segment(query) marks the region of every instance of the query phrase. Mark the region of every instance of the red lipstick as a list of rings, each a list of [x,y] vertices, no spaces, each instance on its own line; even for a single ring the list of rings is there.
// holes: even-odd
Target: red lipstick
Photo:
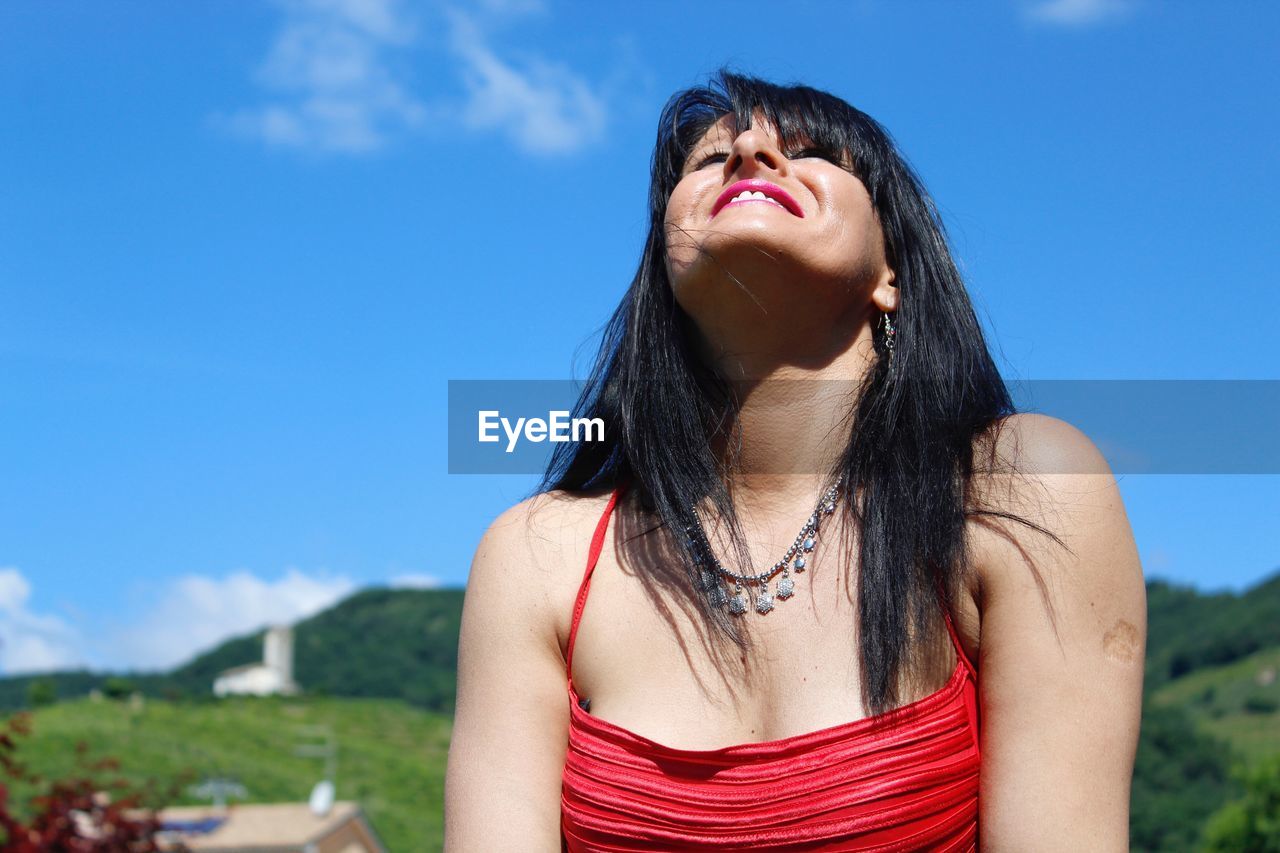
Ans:
[[[759,179],[739,180],[722,192],[713,205],[710,216],[713,217],[732,202],[735,197],[745,191],[762,193],[766,197],[784,208],[793,215],[803,218],[804,214],[797,202],[787,193],[779,187],[771,182]],[[753,199],[767,204],[771,202],[760,199]],[[744,200],[737,203],[745,203],[750,200]]]

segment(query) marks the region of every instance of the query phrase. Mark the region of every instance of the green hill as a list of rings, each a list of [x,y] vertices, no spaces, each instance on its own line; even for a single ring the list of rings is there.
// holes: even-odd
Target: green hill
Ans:
[[[1151,694],[1152,704],[1163,707],[1184,708],[1201,729],[1231,744],[1240,760],[1253,765],[1263,757],[1280,753],[1280,646],[1260,651],[1232,663],[1216,667],[1199,669],[1168,683]]]
[[[396,698],[427,710],[451,714],[454,700],[456,663],[463,589],[414,590],[373,588],[358,592],[333,607],[294,626],[295,678],[308,693],[334,696]],[[262,660],[262,630],[228,640],[168,673],[93,673],[82,671],[0,678],[0,711],[27,707],[32,682],[44,680],[52,684],[60,700],[84,696],[93,688],[103,689],[110,678],[124,678],[146,696],[173,699],[210,697],[214,679],[224,669]]]
[[[398,698],[427,710],[451,714],[454,701],[456,664],[463,589],[398,590],[374,588],[358,592],[333,607],[294,626],[294,677],[308,692],[333,696]],[[166,684],[190,696],[207,695],[217,674],[230,667],[262,660],[262,631],[229,641],[170,673]]]
[[[1242,792],[1228,773],[1232,766],[1256,767],[1280,751],[1280,647],[1271,647],[1224,665],[1198,668],[1146,694],[1133,784],[1132,823],[1133,850],[1183,851],[1200,849],[1202,831],[1209,816]]]
[[[1132,789],[1131,847],[1136,851],[1185,851],[1201,849],[1203,828],[1210,815],[1242,793],[1229,771],[1235,764],[1253,765],[1267,755],[1280,753],[1280,718],[1275,709],[1278,686],[1259,683],[1259,675],[1280,660],[1280,573],[1240,594],[1204,594],[1159,580],[1148,582],[1148,641],[1143,715]]]
[[[1198,668],[1165,683],[1145,696],[1139,746],[1133,782],[1131,831],[1133,850],[1185,851],[1201,849],[1201,835],[1207,818],[1242,792],[1228,773],[1233,765],[1256,767],[1268,757],[1280,754],[1280,684],[1275,677],[1280,665],[1280,647],[1271,647],[1225,665]]]
[[[1148,642],[1146,666],[1146,688],[1150,690],[1200,669],[1211,668],[1243,659],[1262,649],[1280,647],[1280,571],[1241,594],[1226,593],[1204,594],[1192,588],[1157,580],[1148,581]]]
[[[33,734],[19,743],[19,757],[36,773],[61,778],[74,769],[74,744],[81,739],[89,744],[91,757],[111,755],[121,759],[120,775],[139,786],[149,777],[168,781],[189,769],[200,777],[231,777],[246,787],[249,802],[305,801],[324,770],[320,759],[296,756],[295,746],[314,742],[298,730],[304,726],[328,726],[337,745],[336,784],[338,798],[358,801],[389,851],[416,853],[441,849],[443,836],[443,785],[451,718],[426,712],[394,700],[313,698],[273,699],[235,698],[212,702],[147,701],[141,710],[131,710],[128,702],[77,700],[42,708],[33,714]],[[27,791],[15,790],[15,801],[25,804]],[[185,798],[173,804],[202,802]]]

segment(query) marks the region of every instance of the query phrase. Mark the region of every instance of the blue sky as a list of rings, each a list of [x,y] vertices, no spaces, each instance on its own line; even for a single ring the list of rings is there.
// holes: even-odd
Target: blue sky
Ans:
[[[589,4],[530,0],[325,0],[195,4],[18,0],[0,5],[0,465],[0,673],[69,665],[161,667],[262,622],[299,618],[366,584],[463,584],[476,542],[490,520],[531,488],[532,478],[447,475],[444,409],[448,379],[580,376],[593,339],[632,276],[643,236],[647,163],[658,111],[668,96],[725,63],[779,81],[800,80],[844,97],[887,125],[938,201],[1002,372],[1019,379],[1278,379],[1280,297],[1273,272],[1280,126],[1274,55],[1280,12],[1274,4],[1058,0],[974,4],[859,2]],[[1244,587],[1280,567],[1280,476],[1121,476],[1121,484],[1147,572],[1213,589]]]

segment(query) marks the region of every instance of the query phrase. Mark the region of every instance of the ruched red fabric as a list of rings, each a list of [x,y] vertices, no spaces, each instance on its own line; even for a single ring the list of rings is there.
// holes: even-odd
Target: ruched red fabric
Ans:
[[[578,626],[611,515],[623,488],[615,489],[596,528],[572,620],[566,655],[570,722],[568,747],[562,779],[562,851],[770,850],[805,851],[974,851],[978,842],[979,722],[976,670],[965,655],[945,605],[942,611],[959,660],[950,680],[936,692],[890,712],[783,739],[699,751],[668,747],[598,718],[582,708],[572,681],[572,656]]]

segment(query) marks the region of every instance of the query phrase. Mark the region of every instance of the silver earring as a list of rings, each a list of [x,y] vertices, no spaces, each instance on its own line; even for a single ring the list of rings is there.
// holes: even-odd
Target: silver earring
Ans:
[[[885,340],[885,345],[887,350],[890,363],[892,363],[895,347],[895,342],[896,330],[893,325],[890,316],[887,312],[882,312],[882,327],[884,328]]]

